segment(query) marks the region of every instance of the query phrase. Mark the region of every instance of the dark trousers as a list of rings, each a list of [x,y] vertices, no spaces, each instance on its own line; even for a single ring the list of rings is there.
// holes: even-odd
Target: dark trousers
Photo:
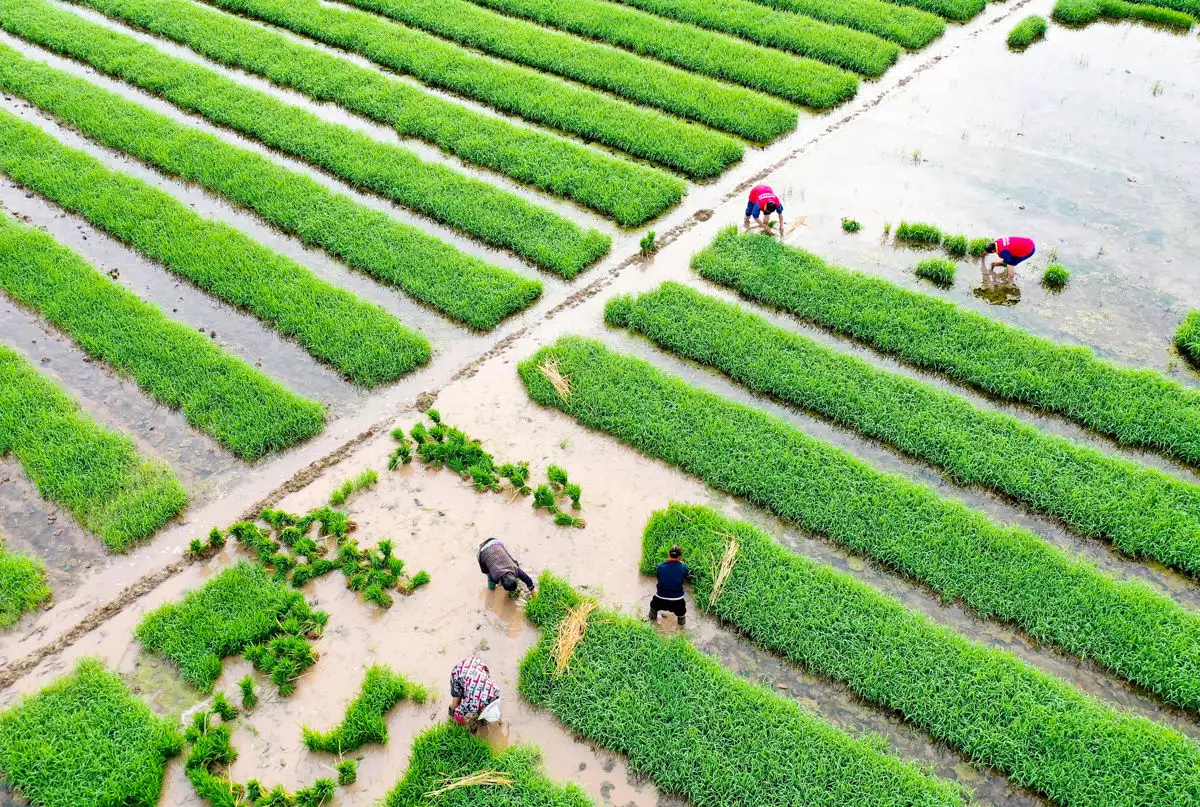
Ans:
[[[684,599],[674,600],[664,600],[656,595],[651,599],[649,617],[652,622],[657,620],[660,611],[666,611],[672,613],[677,617],[680,624],[684,623],[686,616],[686,602]]]

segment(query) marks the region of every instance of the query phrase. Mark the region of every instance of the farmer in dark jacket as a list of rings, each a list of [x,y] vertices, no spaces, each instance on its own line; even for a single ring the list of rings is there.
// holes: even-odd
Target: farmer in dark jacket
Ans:
[[[517,590],[518,580],[526,585],[531,593],[534,589],[534,583],[531,577],[521,569],[516,561],[499,539],[489,538],[480,545],[477,556],[481,572],[488,576],[488,590],[494,590],[498,584],[511,593]]]
[[[657,589],[650,605],[649,618],[651,622],[656,622],[660,611],[668,611],[676,615],[679,625],[684,625],[686,617],[686,605],[683,584],[691,579],[690,571],[682,561],[682,551],[681,546],[675,545],[670,548],[668,560],[657,566]]]

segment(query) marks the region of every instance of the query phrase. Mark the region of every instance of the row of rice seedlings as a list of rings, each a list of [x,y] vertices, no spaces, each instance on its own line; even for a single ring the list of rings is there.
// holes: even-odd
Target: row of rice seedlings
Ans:
[[[857,90],[857,77],[848,71],[814,60],[798,57],[723,34],[676,22],[601,0],[575,0],[568,4],[547,0],[469,0],[493,10],[603,42],[695,72],[774,95],[811,108],[827,109],[853,97]]]
[[[618,0],[624,4],[663,17],[740,37],[761,45],[786,51],[841,67],[869,77],[879,77],[898,59],[901,52],[901,46],[874,35],[827,23],[808,17],[773,9],[748,0]]]
[[[367,669],[358,695],[347,707],[343,721],[329,732],[318,732],[306,726],[302,727],[304,744],[311,751],[321,751],[340,755],[358,750],[367,743],[384,744],[388,741],[388,731],[384,717],[399,702],[407,699],[421,705],[427,701],[428,694],[425,688],[408,680],[385,665],[373,665]]]
[[[329,363],[354,382],[368,387],[390,381],[428,362],[431,348],[425,338],[382,309],[316,277],[309,269],[272,251],[232,227],[199,215],[175,198],[130,175],[108,169],[102,162],[76,149],[69,148],[37,126],[7,112],[0,112],[0,172],[72,212],[225,302],[253,314],[286,337],[294,338],[315,357]]]
[[[269,578],[262,566],[240,560],[212,577],[200,588],[189,591],[180,602],[165,604],[146,615],[137,626],[135,635],[148,651],[165,658],[175,665],[184,679],[203,691],[209,691],[220,674],[224,657],[245,652],[248,660],[270,674],[282,695],[294,688],[294,679],[317,658],[307,640],[319,637],[328,619],[324,611],[312,611],[301,594]]]
[[[110,551],[122,551],[151,535],[185,508],[189,497],[167,464],[142,458],[131,438],[101,426],[55,383],[37,371],[24,357],[0,344],[0,456],[11,454],[18,460],[43,497],[68,511],[84,528],[96,534]]]
[[[1185,357],[1194,363],[1200,363],[1200,310],[1194,309],[1189,312],[1176,331],[1174,338],[1175,345]]]
[[[975,17],[984,10],[987,0],[886,0],[893,4],[921,9],[940,16],[946,19],[958,22],[965,22]]]
[[[693,258],[692,265],[705,278],[736,289],[744,297],[789,311],[821,326],[856,339],[917,366],[938,371],[1000,398],[1032,405],[1064,416],[1132,446],[1149,447],[1200,466],[1200,395],[1154,371],[1121,367],[1101,360],[1085,347],[1060,345],[939,298],[905,289],[884,279],[832,266],[813,254],[779,244],[776,238],[740,234],[730,227]]]
[[[540,749],[530,746],[511,746],[498,753],[459,726],[444,724],[422,732],[413,740],[411,754],[404,776],[381,803],[383,807],[426,807],[432,803],[443,807],[583,807],[594,807],[594,803],[574,784],[560,786],[548,779],[542,769]]]
[[[489,11],[464,0],[346,0],[351,5],[380,14],[480,51],[610,92],[628,100],[674,114],[762,144],[795,129],[799,112],[792,106],[752,91],[715,81],[614,48]]]
[[[0,535],[0,630],[6,630],[17,624],[23,615],[40,607],[51,598],[51,592],[47,584],[44,564],[40,560],[8,550],[2,535]]]
[[[811,437],[788,422],[685,383],[642,360],[616,353],[592,340],[566,336],[519,365],[520,375],[534,401],[564,410],[585,425],[608,433],[651,456],[675,465],[723,491],[745,498],[930,587],[948,600],[959,600],[983,617],[1008,621],[1042,642],[1095,661],[1165,699],[1191,709],[1200,709],[1200,617],[1137,581],[1118,581],[1024,528],[1004,526],[955,499],[944,498],[929,486],[876,470],[843,449]],[[571,382],[571,394],[564,400],[537,367],[553,356]]]
[[[165,54],[152,45],[40,0],[0,0],[0,27],[42,47],[77,60],[179,106],[329,172],[352,185],[371,190],[399,204],[459,230],[490,245],[508,249],[538,266],[571,279],[608,253],[612,239],[596,230],[584,230],[567,218],[506,191],[437,163],[424,162],[410,150],[374,139],[350,127],[334,123],[189,60]]]
[[[373,469],[367,469],[354,477],[345,481],[331,492],[329,499],[329,505],[336,507],[341,506],[354,494],[370,488],[378,482],[379,477],[378,472]]]
[[[916,264],[915,274],[919,277],[929,280],[936,285],[943,287],[949,287],[953,285],[957,268],[956,262],[947,259],[934,257],[923,259]]]
[[[69,73],[28,58],[7,47],[0,47],[0,88],[27,99],[53,117],[105,145],[127,153],[168,174],[201,185],[258,214],[268,222],[310,244],[316,244],[351,267],[384,282],[397,285],[415,299],[478,330],[490,330],[507,317],[528,307],[541,295],[542,283],[466,254],[413,226],[333,191],[308,176],[282,166],[265,157],[149,109]]]
[[[421,80],[425,84],[485,103],[497,109],[676,170],[694,179],[714,178],[743,157],[744,145],[734,138],[526,68],[486,57],[418,30],[401,26],[366,12],[323,4],[320,0],[206,0],[209,4],[279,26],[322,43],[358,53],[380,65]]]
[[[752,641],[804,666],[805,671],[844,682],[859,696],[903,716],[935,737],[961,750],[973,763],[1002,770],[1018,785],[1036,790],[1064,807],[1115,807],[1133,804],[1184,804],[1200,789],[1200,747],[1180,732],[1098,701],[1010,654],[967,639],[846,574],[785,549],[748,523],[732,521],[705,507],[676,505],[652,515],[644,533],[642,571],[650,575],[672,545],[680,545],[692,571],[696,604],[743,631]],[[736,554],[719,590],[715,582],[731,541],[736,541]]]
[[[1040,430],[1007,413],[978,408],[963,398],[902,374],[891,372],[772,323],[735,305],[706,296],[678,283],[666,283],[658,290],[635,298],[614,298],[606,307],[606,321],[644,334],[656,344],[693,361],[712,366],[739,383],[848,426],[941,468],[959,484],[985,486],[1061,520],[1080,534],[1108,540],[1128,555],[1151,559],[1200,578],[1200,487],[1137,463]]]
[[[543,631],[520,665],[519,692],[534,705],[551,710],[562,723],[582,737],[628,757],[631,770],[654,779],[661,791],[681,794],[697,807],[752,805],[759,807],[949,806],[966,804],[967,796],[962,790],[888,754],[879,744],[853,738],[800,708],[796,703],[741,679],[692,646],[682,634],[666,640],[650,625],[606,609],[592,609],[564,667],[554,653],[560,632],[575,621],[570,616],[593,606],[559,578],[543,572],[536,593],[526,605],[526,615]]]
[[[487,168],[554,195],[570,198],[627,226],[637,226],[679,204],[687,185],[677,177],[544,132],[471,110],[398,79],[370,70],[279,33],[186,0],[71,0],[77,3],[176,42],[218,63],[264,77],[279,86],[298,91],[318,100],[335,103],[351,111],[393,128],[402,136],[423,140],[471,164]],[[21,5],[25,0],[0,0],[0,6]]]
[[[910,245],[921,247],[935,248],[941,246],[945,237],[940,228],[927,223],[902,221],[896,230],[895,237],[897,241]]]
[[[812,17],[834,25],[839,25],[873,34],[913,50],[923,48],[945,32],[946,24],[938,15],[915,8],[908,8],[880,0],[754,0],[760,3],[782,11],[792,12]]]
[[[130,807],[154,807],[158,804],[166,763],[182,750],[182,739],[169,722],[154,715],[146,704],[130,692],[120,678],[92,657],[80,660],[70,674],[59,678],[37,693],[22,698],[13,708],[0,712],[0,778],[23,798],[40,807],[107,807],[118,804]]]
[[[1028,15],[1015,25],[1008,35],[1006,40],[1009,48],[1017,50],[1023,50],[1035,42],[1044,38],[1048,28],[1047,20],[1039,15]]]
[[[298,396],[253,367],[216,346],[208,337],[168,317],[159,309],[103,275],[73,251],[57,243],[50,235],[0,212],[0,289],[16,302],[34,310],[74,339],[90,356],[130,376],[157,402],[181,411],[191,424],[215,438],[241,458],[253,459],[294,444],[322,431],[326,412],[320,403]]]
[[[1051,15],[1054,20],[1063,24],[1081,26],[1090,24],[1102,18],[1112,20],[1134,20],[1187,30],[1200,18],[1200,12],[1189,13],[1171,8],[1163,7],[1159,3],[1141,2],[1126,2],[1126,0],[1058,0]]]

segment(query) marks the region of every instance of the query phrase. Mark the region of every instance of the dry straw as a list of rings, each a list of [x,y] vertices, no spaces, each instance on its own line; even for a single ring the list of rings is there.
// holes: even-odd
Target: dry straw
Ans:
[[[467,787],[484,786],[513,787],[513,781],[511,775],[497,771],[485,770],[455,779],[446,779],[446,785],[439,789],[425,793],[425,798],[435,798],[447,792]]]
[[[726,550],[720,562],[714,570],[714,581],[709,599],[710,605],[715,603],[720,596],[724,586],[736,562],[739,544],[736,536],[732,533],[716,532],[718,536],[727,539]]]
[[[550,382],[564,402],[568,400],[571,391],[569,381],[561,372],[558,359],[552,356],[548,358],[540,364],[538,369]]]
[[[582,640],[586,629],[588,616],[596,607],[595,603],[585,602],[574,608],[569,609],[568,616],[560,628],[554,650],[556,665],[556,674],[560,675],[567,670],[572,656],[577,646]]]

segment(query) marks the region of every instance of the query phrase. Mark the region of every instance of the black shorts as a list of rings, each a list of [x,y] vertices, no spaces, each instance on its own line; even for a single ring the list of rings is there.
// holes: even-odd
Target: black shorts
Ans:
[[[651,612],[667,611],[682,619],[686,614],[686,602],[684,599],[672,600],[666,600],[654,595],[651,601],[650,608]]]

